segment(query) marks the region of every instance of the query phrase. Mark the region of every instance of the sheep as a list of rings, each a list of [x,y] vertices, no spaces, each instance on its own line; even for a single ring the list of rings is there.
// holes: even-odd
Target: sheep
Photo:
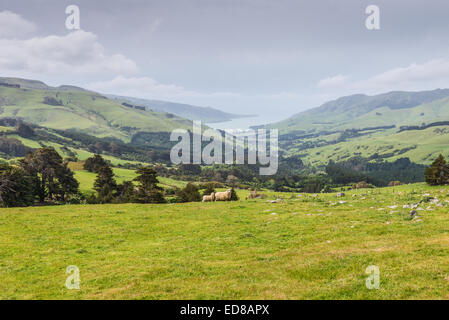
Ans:
[[[202,201],[203,202],[210,202],[215,201],[215,193],[213,192],[209,195],[204,195]]]
[[[259,193],[258,195],[257,190],[253,190],[255,191],[251,191],[249,197],[247,198],[251,199],[254,199],[259,197]]]
[[[229,189],[224,192],[219,192],[215,193],[215,201],[230,201],[231,199],[231,189]]]

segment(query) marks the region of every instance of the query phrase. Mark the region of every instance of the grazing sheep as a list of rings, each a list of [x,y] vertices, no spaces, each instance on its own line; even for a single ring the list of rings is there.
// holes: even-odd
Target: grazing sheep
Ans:
[[[231,197],[231,189],[229,189],[224,192],[219,192],[215,193],[215,201],[230,201]]]
[[[258,197],[259,196],[257,192],[257,190],[253,190],[255,191],[251,191],[249,197],[247,198],[251,199],[254,199]]]
[[[215,193],[213,192],[209,195],[204,195],[202,201],[203,202],[211,202],[215,200]]]
[[[245,199],[265,199],[266,197],[266,195],[262,193],[262,194],[257,193],[257,190],[253,191],[251,191],[249,196]]]

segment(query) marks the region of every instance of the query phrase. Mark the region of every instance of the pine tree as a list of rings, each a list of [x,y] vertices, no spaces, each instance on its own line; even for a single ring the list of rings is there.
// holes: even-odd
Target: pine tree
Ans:
[[[94,156],[89,158],[85,161],[83,166],[86,171],[98,173],[98,169],[105,166],[108,166],[108,164],[104,158],[100,155],[96,154]]]
[[[134,186],[132,181],[124,181],[123,183],[118,185],[117,188],[118,201],[122,203],[128,203],[133,201],[135,197],[135,195]]]
[[[446,161],[443,156],[443,155],[440,154],[436,160],[432,163],[430,167],[426,168],[425,173],[425,178],[426,182],[430,185],[443,185],[448,183],[449,181],[449,167],[446,163]]]
[[[112,202],[116,192],[117,188],[117,184],[114,178],[114,174],[112,170],[109,166],[103,166],[98,169],[97,177],[94,183],[94,189],[98,195],[98,201],[101,203],[108,203]]]
[[[32,205],[34,202],[33,185],[30,177],[26,175],[25,171],[20,168],[10,166],[6,164],[2,164],[0,167],[0,206],[3,207],[26,206]]]
[[[138,175],[134,180],[139,183],[136,194],[135,200],[140,203],[165,203],[166,201],[164,197],[162,191],[164,189],[158,186],[157,172],[153,168],[147,167],[141,167],[136,172]]]
[[[19,163],[21,167],[31,179],[35,194],[38,196],[40,201],[43,202],[47,199],[52,200],[64,200],[68,195],[72,195],[78,193],[78,182],[74,177],[73,172],[68,168],[66,163],[64,163],[62,158],[54,148],[50,147],[37,149],[34,153],[27,154]]]

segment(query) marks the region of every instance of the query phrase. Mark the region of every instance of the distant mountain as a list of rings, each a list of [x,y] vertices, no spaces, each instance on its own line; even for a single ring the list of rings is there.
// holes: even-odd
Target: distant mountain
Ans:
[[[286,156],[298,156],[304,164],[314,167],[324,166],[331,161],[340,162],[359,157],[374,162],[385,160],[394,161],[403,158],[408,158],[416,163],[427,164],[433,161],[440,153],[449,157],[449,89],[438,89],[433,91],[411,92],[393,92],[371,96],[361,94],[344,97],[328,102],[316,108],[301,112],[281,122],[270,124],[267,128],[278,128],[280,132],[279,143],[282,154]]]
[[[133,136],[137,133],[148,132],[169,132],[177,128],[192,128],[191,121],[166,112],[147,111],[132,107],[123,105],[117,101],[109,99],[101,94],[76,87],[66,85],[58,87],[51,87],[40,81],[12,78],[0,78],[0,118],[11,118],[18,119],[41,126],[56,129],[71,129],[98,137],[113,137],[118,138],[125,142],[131,141]]]
[[[192,120],[200,120],[205,123],[223,122],[232,120],[233,119],[248,117],[252,117],[254,115],[240,115],[228,113],[211,107],[203,107],[186,104],[155,100],[150,100],[138,98],[112,95],[107,95],[107,97],[121,102],[130,103],[139,106],[143,106],[148,109],[155,111],[172,113],[178,116]]]
[[[327,131],[349,129],[359,129],[368,127],[387,126],[394,125],[398,126],[407,125],[419,125],[426,123],[444,120],[449,120],[449,89],[438,89],[433,91],[411,92],[393,92],[371,96],[361,94],[343,97],[326,103],[319,107],[301,112],[283,121],[268,125],[268,127],[274,128],[278,128],[285,133],[294,131],[313,132]]]

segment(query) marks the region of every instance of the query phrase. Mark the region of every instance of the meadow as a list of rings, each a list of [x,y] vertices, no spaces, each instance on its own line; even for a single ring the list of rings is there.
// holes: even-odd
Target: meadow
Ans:
[[[72,205],[41,207],[0,209],[0,299],[449,299],[449,187],[430,187],[424,184],[415,184],[406,186],[348,191],[344,197],[337,197],[335,193],[312,195],[267,192],[268,199],[244,200],[249,191],[237,190],[241,200],[234,202],[196,203],[151,205],[132,204],[102,205]],[[79,291],[65,288],[66,269],[70,264],[79,267],[81,283]],[[380,289],[367,290],[365,269],[372,264],[380,269]],[[409,216],[411,209],[402,206],[421,202],[414,217]],[[430,196],[439,199],[428,202]]]
[[[94,184],[97,174],[95,173],[86,171],[81,168],[82,164],[78,162],[79,163],[69,163],[70,168],[74,171],[75,177],[79,183],[80,192],[86,195],[94,192],[93,189]],[[122,183],[125,181],[132,181],[137,175],[135,170],[114,167],[112,169],[114,173],[114,177],[118,183]],[[158,177],[159,182],[159,186],[166,188],[184,188],[187,182],[164,177]]]

